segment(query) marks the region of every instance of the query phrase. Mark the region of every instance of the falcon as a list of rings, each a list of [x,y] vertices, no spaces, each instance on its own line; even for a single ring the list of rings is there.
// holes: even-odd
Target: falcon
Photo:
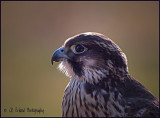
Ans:
[[[130,76],[128,70],[127,59],[125,55],[119,47],[112,40],[105,36],[99,33],[91,32],[85,32],[87,33],[82,33],[67,39],[62,47],[61,47],[54,52],[51,59],[52,65],[54,61],[56,62],[61,62],[58,68],[63,72],[71,79],[65,90],[62,105],[62,116],[65,117],[126,117],[124,116],[133,117],[151,117],[149,116],[158,117],[159,115],[159,102],[157,98],[151,93],[139,82]]]

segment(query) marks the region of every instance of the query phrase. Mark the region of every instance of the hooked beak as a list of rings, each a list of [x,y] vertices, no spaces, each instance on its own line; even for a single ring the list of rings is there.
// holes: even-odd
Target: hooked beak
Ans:
[[[67,59],[71,60],[70,56],[69,58],[68,55],[64,52],[64,48],[62,47],[58,49],[53,53],[51,60],[52,65],[53,65],[53,61],[57,62],[64,61],[62,60]]]

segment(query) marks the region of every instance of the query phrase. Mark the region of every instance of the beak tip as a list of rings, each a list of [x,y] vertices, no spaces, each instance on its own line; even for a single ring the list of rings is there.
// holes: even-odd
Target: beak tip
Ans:
[[[62,53],[63,48],[62,47],[58,49],[53,53],[51,60],[51,62],[52,66],[54,61],[57,62],[63,61],[65,59],[70,59],[63,51]]]

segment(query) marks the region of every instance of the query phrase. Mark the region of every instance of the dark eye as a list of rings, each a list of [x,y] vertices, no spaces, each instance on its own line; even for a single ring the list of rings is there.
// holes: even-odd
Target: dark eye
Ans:
[[[79,45],[75,45],[71,46],[71,50],[76,54],[80,54],[86,51],[88,49],[82,45],[78,44]]]
[[[76,45],[75,47],[75,51],[79,53],[83,52],[85,50],[84,46],[80,45]]]

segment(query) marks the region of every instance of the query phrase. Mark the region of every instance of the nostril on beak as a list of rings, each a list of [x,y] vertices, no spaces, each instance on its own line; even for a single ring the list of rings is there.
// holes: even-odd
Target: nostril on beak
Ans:
[[[60,50],[63,54],[64,50],[63,49]]]

